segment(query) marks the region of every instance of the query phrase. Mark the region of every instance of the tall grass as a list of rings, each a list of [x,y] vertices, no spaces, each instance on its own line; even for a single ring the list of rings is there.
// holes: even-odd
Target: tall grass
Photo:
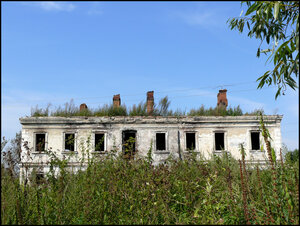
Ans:
[[[134,104],[132,107],[128,107],[124,104],[118,107],[114,107],[113,104],[106,104],[97,108],[93,109],[86,109],[80,110],[79,107],[75,106],[73,99],[71,99],[70,102],[66,102],[63,107],[59,106],[54,110],[50,111],[51,104],[48,104],[46,108],[44,109],[37,106],[31,109],[31,116],[34,117],[61,116],[61,117],[80,116],[147,116],[147,103],[141,102],[137,105]],[[254,110],[253,112],[249,112],[243,113],[243,112],[239,105],[236,107],[232,107],[230,106],[226,108],[223,107],[205,108],[204,105],[196,109],[192,109],[188,112],[183,111],[179,109],[175,111],[168,109],[170,105],[170,102],[166,96],[160,100],[158,105],[154,104],[154,107],[152,115],[155,116],[220,116],[229,116],[252,115],[256,115],[263,110]]]
[[[80,171],[76,174],[69,173],[62,161],[50,162],[61,169],[61,174],[55,178],[50,172],[41,184],[37,182],[33,173],[31,184],[20,185],[18,179],[12,177],[5,169],[1,169],[1,224],[247,224],[299,224],[298,180],[299,176],[299,161],[293,164],[285,163],[264,169],[247,167],[245,173],[242,164],[226,155],[215,157],[208,161],[193,160],[183,161],[169,159],[166,164],[162,164],[156,167],[151,164],[149,158],[128,161],[120,157],[115,159],[111,158],[90,161],[86,171]],[[277,175],[275,179],[273,169]]]

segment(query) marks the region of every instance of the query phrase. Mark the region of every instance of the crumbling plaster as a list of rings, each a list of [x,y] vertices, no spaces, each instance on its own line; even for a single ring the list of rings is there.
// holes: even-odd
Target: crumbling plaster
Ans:
[[[185,132],[196,132],[196,152],[208,159],[215,149],[214,132],[224,132],[225,149],[231,153],[233,157],[240,158],[240,144],[243,143],[246,151],[246,159],[250,161],[251,157],[262,160],[264,153],[251,151],[251,142],[250,131],[259,131],[259,119],[255,116],[238,116],[176,117],[149,117],[137,116],[133,117],[121,116],[117,117],[29,117],[20,119],[22,126],[22,138],[27,141],[30,148],[34,149],[34,133],[46,132],[46,148],[51,148],[60,158],[68,154],[63,152],[64,140],[63,132],[75,132],[75,157],[78,158],[82,157],[82,149],[87,149],[88,143],[88,137],[90,137],[90,151],[93,151],[94,135],[95,132],[105,132],[105,150],[108,152],[115,149],[120,153],[122,152],[122,131],[127,130],[136,130],[136,146],[138,156],[146,156],[152,142],[153,157],[155,161],[161,161],[166,158],[171,154],[175,157],[179,157],[179,151],[184,154],[186,145]],[[277,115],[265,116],[264,120],[272,138],[271,143],[275,150],[278,157],[281,146],[281,137],[280,122],[283,116]],[[155,142],[155,134],[158,132],[166,132],[166,151],[162,152],[156,151]],[[35,154],[33,150],[34,162],[37,158],[47,161],[47,156],[44,154]],[[264,144],[262,135],[260,133],[260,142]],[[180,139],[178,145],[178,130]]]

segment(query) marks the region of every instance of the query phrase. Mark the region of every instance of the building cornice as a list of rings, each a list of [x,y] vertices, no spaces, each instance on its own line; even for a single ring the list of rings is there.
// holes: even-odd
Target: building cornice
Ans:
[[[111,117],[107,116],[103,117],[87,117],[83,116],[63,117],[28,117],[20,118],[20,122],[22,125],[39,124],[58,124],[73,125],[104,124],[162,124],[183,124],[181,123],[190,124],[223,123],[258,123],[260,119],[258,116],[252,116],[246,115],[244,116],[181,116],[177,117],[173,116],[169,116],[165,117],[161,116],[117,116]],[[280,123],[284,115],[265,115],[263,119],[265,123]]]

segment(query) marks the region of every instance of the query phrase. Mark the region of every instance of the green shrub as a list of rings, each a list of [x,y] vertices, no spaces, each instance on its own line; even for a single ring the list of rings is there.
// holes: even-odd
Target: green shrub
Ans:
[[[11,177],[5,169],[1,169],[1,224],[246,224],[249,220],[249,224],[299,224],[298,180],[299,176],[299,163],[289,167],[283,167],[279,164],[275,169],[277,185],[273,183],[274,173],[271,168],[263,169],[246,167],[246,172],[240,167],[239,163],[228,155],[224,153],[221,157],[216,156],[208,161],[201,161],[194,158],[182,161],[170,159],[165,163],[155,167],[150,164],[148,158],[128,161],[120,157],[114,159],[109,157],[102,160],[92,159],[85,171],[80,171],[76,174],[70,174],[66,168],[66,161],[53,158],[52,164],[60,167],[62,173],[56,178],[48,174],[48,178],[39,184],[33,179],[31,185],[20,185],[17,179]],[[245,215],[245,206],[248,210],[248,220]],[[244,191],[246,196],[246,204],[243,200]],[[243,175],[243,184],[241,178],[241,171]],[[278,189],[274,192],[273,185]]]

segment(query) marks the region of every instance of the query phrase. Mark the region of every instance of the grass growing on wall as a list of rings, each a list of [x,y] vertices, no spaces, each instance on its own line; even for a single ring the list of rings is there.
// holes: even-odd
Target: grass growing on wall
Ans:
[[[124,104],[118,107],[114,107],[113,104],[106,104],[97,108],[93,109],[85,109],[80,111],[79,107],[75,106],[73,99],[71,101],[64,104],[64,107],[58,106],[55,110],[51,111],[50,110],[51,103],[50,105],[49,103],[45,109],[37,107],[31,108],[31,116],[34,117],[61,116],[61,117],[80,116],[148,116],[147,110],[146,103],[142,102],[129,108]],[[183,111],[179,109],[175,111],[169,110],[170,102],[166,96],[160,100],[158,105],[154,104],[153,116],[233,116],[250,115],[254,115],[263,110],[254,110],[253,112],[249,112],[243,113],[243,112],[239,105],[236,107],[232,107],[230,106],[226,108],[222,107],[207,108],[203,105],[196,109],[192,109],[188,112]]]

